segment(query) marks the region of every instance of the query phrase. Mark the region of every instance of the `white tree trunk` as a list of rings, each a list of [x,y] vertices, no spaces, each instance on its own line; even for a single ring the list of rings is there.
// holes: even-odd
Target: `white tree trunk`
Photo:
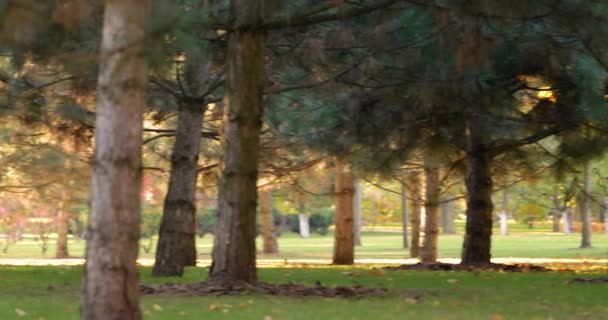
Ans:
[[[306,214],[302,213],[298,214],[300,236],[304,238],[308,238],[310,235],[310,231],[309,218]]]
[[[568,208],[564,209],[561,214],[563,219],[564,229],[564,233],[567,234],[571,234],[571,224],[570,213]]]
[[[500,224],[500,234],[504,236],[508,235],[508,212],[502,210],[499,212]]]
[[[361,235],[361,214],[362,188],[360,182],[356,180],[355,185],[355,191],[353,199],[353,218],[354,236],[355,246],[362,246]]]
[[[129,1],[119,0],[106,0],[98,81],[95,132],[95,151],[92,178],[92,200],[87,239],[85,274],[82,295],[81,320],[140,320],[138,273],[136,262],[139,248],[140,198],[142,167],[142,137],[143,115],[147,90],[146,34],[146,21],[150,0]]]

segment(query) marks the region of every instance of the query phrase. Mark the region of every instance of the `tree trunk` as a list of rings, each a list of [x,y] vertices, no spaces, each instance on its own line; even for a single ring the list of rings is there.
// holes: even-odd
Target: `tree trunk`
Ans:
[[[361,235],[361,213],[362,189],[361,185],[359,181],[355,181],[354,187],[355,191],[354,190],[353,207],[353,213],[354,223],[353,227],[355,246],[362,246]]]
[[[336,203],[335,208],[335,235],[333,259],[333,264],[342,265],[352,265],[354,261],[353,203],[354,193],[354,177],[341,159],[336,159],[335,163],[336,171],[335,194]]]
[[[56,259],[62,259],[69,258],[68,243],[68,236],[70,217],[70,211],[71,205],[70,198],[70,194],[68,190],[68,186],[63,186],[62,197],[61,202],[59,208],[57,226]]]
[[[499,211],[500,225],[500,231],[501,235],[505,236],[508,235],[508,214],[509,198],[509,194],[507,189],[502,190],[502,207],[500,213]]]
[[[143,114],[147,89],[147,68],[144,45],[145,41],[146,18],[150,4],[149,0],[132,1],[106,0],[101,47],[101,62],[98,80],[95,134],[95,152],[92,177],[92,203],[87,238],[86,259],[81,318],[87,320],[125,320],[140,319],[138,273],[136,262],[138,256],[140,217],[140,197],[142,170],[142,158],[141,151]]]
[[[257,182],[263,104],[263,90],[265,78],[264,32],[251,26],[260,25],[263,12],[263,0],[232,0],[230,9],[233,17],[233,27],[229,36],[226,63],[226,92],[224,100],[225,108],[223,128],[223,140],[224,154],[222,179],[219,186],[218,209],[218,216],[215,233],[212,265],[210,271],[210,280],[225,282],[240,281],[257,282],[255,238],[256,234]]]
[[[604,212],[603,210],[604,220],[605,234],[608,234],[608,196],[605,196],[604,201]]]
[[[200,148],[200,135],[204,110],[203,106],[197,104],[193,105],[181,105],[178,115],[178,123],[176,129],[176,135],[171,158],[171,168],[169,184],[164,204],[156,252],[156,258],[152,273],[155,276],[181,276],[185,266],[195,266],[197,257],[195,241],[196,231],[196,209],[194,197],[198,169],[197,165]]]
[[[421,183],[419,173],[417,172],[412,172],[408,177],[408,184],[410,188],[411,194],[411,214],[410,218],[411,230],[411,234],[410,257],[415,258],[419,257],[420,253],[420,236],[421,214],[421,203],[422,199],[420,187]]]
[[[563,219],[564,229],[564,233],[566,234],[570,234],[572,233],[571,220],[570,212],[569,208],[565,208],[562,212],[561,214]]]
[[[299,233],[301,237],[306,238],[310,237],[310,230],[309,217],[304,213],[299,213],[298,216],[299,229]]]
[[[461,263],[464,265],[485,265],[491,262],[492,211],[493,210],[492,195],[491,158],[487,149],[487,136],[478,112],[467,119],[467,154],[466,158],[467,166],[467,175],[465,180],[467,195],[467,206],[466,213],[467,219],[463,246]]]
[[[442,226],[442,230],[443,234],[456,234],[455,219],[454,205],[453,201],[446,201],[452,197],[448,195],[443,200],[441,204]]]
[[[425,175],[426,196],[425,203],[425,234],[421,254],[421,263],[435,263],[437,260],[437,247],[439,231],[439,211],[440,183],[439,168],[436,162],[430,154],[426,154],[424,159],[425,165],[424,171]]]
[[[274,254],[278,252],[278,245],[274,230],[274,224],[272,212],[272,190],[265,188],[263,188],[258,190],[259,194],[258,196],[259,200],[259,213],[261,232],[263,240],[263,253],[268,254]]]
[[[560,231],[560,214],[558,210],[554,208],[551,210],[552,218],[552,232],[557,233],[561,232]]]
[[[583,190],[581,212],[582,231],[581,232],[581,248],[592,248],[591,239],[592,234],[591,223],[591,191],[592,193],[591,184],[591,173],[592,169],[590,161],[586,161],[584,164],[584,173]]]
[[[408,228],[409,216],[407,198],[407,186],[405,183],[401,183],[401,194],[402,224],[403,247],[406,250],[409,246],[409,242],[408,244],[409,239]]]

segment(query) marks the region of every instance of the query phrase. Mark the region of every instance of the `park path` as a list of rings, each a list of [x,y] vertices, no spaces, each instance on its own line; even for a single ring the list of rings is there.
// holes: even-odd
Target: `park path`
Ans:
[[[561,259],[539,258],[524,258],[511,257],[507,258],[496,258],[491,261],[495,263],[514,264],[524,263],[529,264],[608,264],[608,259]],[[85,260],[80,258],[68,259],[0,259],[0,265],[9,266],[72,266],[83,265]],[[259,267],[272,267],[307,264],[314,265],[330,265],[332,260],[326,259],[258,259],[257,263]],[[414,264],[418,263],[419,259],[356,259],[355,263],[359,265],[391,265]],[[154,259],[139,259],[138,264],[145,266],[152,266],[154,263]],[[197,260],[197,266],[202,267],[206,267],[211,264],[211,260],[207,259]],[[461,259],[451,258],[437,259],[445,263],[459,263]]]

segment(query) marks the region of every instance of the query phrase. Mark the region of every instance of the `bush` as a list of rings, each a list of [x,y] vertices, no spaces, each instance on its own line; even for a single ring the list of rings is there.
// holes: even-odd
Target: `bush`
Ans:
[[[215,226],[217,219],[217,208],[208,209],[204,210],[198,212],[196,218],[196,231],[198,236],[202,238],[207,234],[213,234]]]
[[[329,227],[333,224],[334,216],[334,211],[331,209],[323,209],[318,212],[313,213],[310,217],[309,223],[311,232],[315,232],[321,235],[327,235]]]

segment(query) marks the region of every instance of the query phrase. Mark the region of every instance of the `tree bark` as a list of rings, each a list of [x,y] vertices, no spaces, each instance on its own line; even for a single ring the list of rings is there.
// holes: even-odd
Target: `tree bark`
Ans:
[[[164,204],[157,246],[155,263],[152,272],[153,276],[181,276],[185,266],[195,266],[197,258],[195,241],[196,231],[196,209],[194,197],[197,175],[197,167],[200,149],[200,135],[205,107],[198,104],[182,104],[178,113],[178,123],[176,129],[176,135],[171,158],[171,165],[170,180]]]
[[[469,116],[467,120],[467,154],[466,158],[467,168],[467,175],[465,180],[467,195],[467,206],[466,213],[467,219],[463,246],[461,263],[464,265],[485,265],[491,263],[492,210],[493,211],[492,197],[491,158],[487,149],[488,139],[484,124],[480,118],[479,112],[474,112],[474,114]]]
[[[63,186],[61,201],[59,208],[57,224],[57,232],[56,253],[55,257],[58,259],[62,259],[69,258],[68,243],[68,236],[70,217],[70,213],[71,203],[70,194],[68,190],[68,186]]]
[[[272,211],[272,190],[265,188],[263,188],[258,190],[259,194],[258,196],[259,200],[259,214],[262,238],[263,238],[263,253],[268,254],[274,254],[278,252],[278,245],[274,230],[274,225]]]
[[[584,165],[583,196],[582,194],[581,219],[582,224],[581,237],[581,248],[592,248],[591,239],[592,234],[591,221],[591,191],[592,193],[591,184],[591,175],[592,167],[590,161],[585,161]]]
[[[403,244],[403,248],[406,249],[409,247],[409,242],[408,244],[409,238],[408,229],[409,215],[407,199],[407,186],[405,183],[401,183],[401,198],[402,220],[402,230]]]
[[[354,220],[353,227],[355,246],[362,246],[361,235],[361,213],[362,189],[361,185],[359,181],[355,181],[354,187],[353,210],[353,216]]]
[[[420,187],[421,184],[419,172],[412,172],[408,177],[408,184],[410,188],[411,194],[411,214],[410,218],[411,230],[411,234],[410,257],[415,258],[419,257],[420,253],[420,237],[421,215],[421,205],[422,199]]]
[[[137,264],[140,216],[140,195],[142,171],[142,130],[143,114],[147,89],[147,66],[144,47],[146,19],[150,5],[149,0],[130,1],[106,0],[101,47],[101,62],[98,80],[95,134],[95,152],[92,177],[92,203],[87,236],[86,261],[82,302],[82,320],[123,320],[140,319],[138,275]]]
[[[255,242],[256,230],[257,184],[260,141],[263,107],[263,89],[265,77],[264,31],[251,27],[262,24],[263,8],[263,0],[232,0],[230,9],[233,17],[233,29],[229,35],[226,68],[226,92],[224,100],[225,108],[223,130],[223,138],[224,156],[222,168],[222,179],[219,186],[218,215],[215,233],[212,264],[210,272],[210,280],[224,282],[240,281],[257,282]]]
[[[439,167],[428,150],[424,160],[425,166],[424,170],[425,174],[426,197],[425,202],[425,234],[421,254],[421,263],[435,263],[437,260],[437,247],[439,232],[439,213],[440,181]]]
[[[333,264],[340,265],[352,265],[354,261],[353,202],[354,192],[354,177],[342,159],[336,159],[335,163],[336,171],[335,196],[336,201],[335,210],[335,235],[333,259]]]

